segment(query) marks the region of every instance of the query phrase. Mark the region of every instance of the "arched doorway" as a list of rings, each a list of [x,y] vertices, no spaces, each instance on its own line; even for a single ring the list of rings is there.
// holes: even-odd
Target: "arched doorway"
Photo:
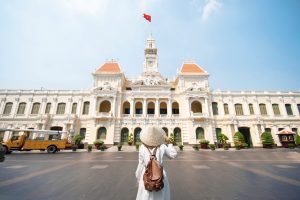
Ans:
[[[165,127],[161,128],[165,131],[166,135],[167,137],[168,135],[168,128]]]
[[[120,141],[122,144],[127,143],[128,139],[129,131],[129,129],[125,127],[121,129],[121,137]]]
[[[202,127],[198,127],[196,130],[196,139],[199,140],[205,139],[204,129]]]
[[[181,129],[178,127],[177,126],[174,130],[174,139],[176,143],[181,143],[182,142],[181,133]]]
[[[134,144],[137,144],[135,143],[140,142],[140,134],[142,130],[140,127],[138,127],[134,129]]]
[[[239,132],[241,132],[243,134],[245,141],[246,144],[247,142],[248,146],[249,147],[253,147],[251,136],[250,132],[250,128],[248,127],[240,127],[238,128]]]
[[[106,139],[107,129],[104,127],[100,127],[98,130],[97,135],[97,139],[104,140]]]

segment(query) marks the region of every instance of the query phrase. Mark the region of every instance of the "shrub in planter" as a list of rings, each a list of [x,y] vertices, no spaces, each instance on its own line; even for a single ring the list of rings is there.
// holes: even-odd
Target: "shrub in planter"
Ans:
[[[216,147],[215,144],[209,144],[209,146],[211,150],[215,150]]]
[[[133,134],[131,132],[128,137],[128,142],[127,140],[128,144],[129,145],[131,146],[133,144],[134,140]]]
[[[229,150],[229,145],[228,144],[224,144],[223,148],[225,149],[223,150]]]
[[[184,145],[181,144],[179,145],[178,146],[180,150],[180,151],[184,151],[183,150]]]
[[[94,144],[97,150],[99,150],[102,145],[103,147],[104,143],[102,140],[97,140],[93,142],[95,143]]]
[[[193,149],[197,151],[199,151],[199,147],[196,143],[194,146],[193,144]]]
[[[300,146],[300,137],[297,133],[296,137],[296,141],[295,139],[296,145]]]
[[[122,147],[122,144],[120,144],[116,147],[118,147],[118,151],[121,151]]]
[[[221,133],[219,133],[217,137],[219,143],[224,145],[228,139],[228,138],[225,134]]]
[[[88,152],[91,152],[92,151],[92,147],[94,147],[90,144],[88,144],[87,148],[88,146]]]
[[[245,143],[244,137],[242,133],[240,132],[236,132],[234,136],[234,141],[235,147],[238,151],[239,150],[243,147],[243,143]]]
[[[106,150],[107,149],[106,145],[102,144],[104,145],[102,145],[98,148],[102,151]]]
[[[201,149],[202,148],[203,149],[207,149],[208,147],[209,141],[204,139],[199,141]]]
[[[136,145],[136,151],[139,151],[140,144],[138,143],[136,143],[135,147]]]
[[[78,146],[80,145],[82,140],[84,139],[81,135],[78,134],[76,135],[72,138],[73,145],[74,144]]]
[[[271,133],[269,132],[264,132],[263,134],[262,132],[261,138],[263,146],[263,148],[273,148],[274,142],[274,140]]]

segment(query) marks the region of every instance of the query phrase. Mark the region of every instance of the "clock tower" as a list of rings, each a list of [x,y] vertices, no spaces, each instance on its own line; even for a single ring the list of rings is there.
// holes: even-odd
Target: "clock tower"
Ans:
[[[144,66],[144,73],[151,73],[149,74],[157,73],[158,71],[157,54],[157,48],[155,46],[155,40],[153,39],[151,34],[150,34],[147,40],[146,49],[145,47],[144,53],[145,57]]]

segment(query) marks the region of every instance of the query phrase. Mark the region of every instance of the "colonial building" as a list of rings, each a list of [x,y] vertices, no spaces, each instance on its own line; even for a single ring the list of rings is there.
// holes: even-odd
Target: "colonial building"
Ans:
[[[295,132],[299,132],[300,126],[300,92],[273,92],[265,91],[261,92],[249,91],[210,91],[209,86],[209,74],[202,68],[195,63],[183,63],[173,80],[163,77],[159,72],[158,67],[157,50],[154,39],[150,36],[147,40],[146,47],[144,51],[145,58],[143,66],[143,73],[136,79],[130,79],[126,77],[119,63],[113,61],[105,63],[93,72],[93,88],[85,90],[0,90],[0,128],[24,128],[41,129],[64,130],[85,136],[85,142],[92,143],[97,139],[102,139],[107,144],[114,144],[127,141],[129,133],[133,133],[136,142],[138,140],[140,131],[150,124],[162,127],[168,134],[174,133],[176,140],[185,144],[195,144],[201,139],[206,139],[213,143],[217,141],[216,133],[221,132],[228,136],[230,142],[233,142],[233,134],[238,131],[243,133],[248,144],[252,146],[261,146],[260,134],[265,131],[271,131],[276,143],[280,146],[277,134],[281,129],[289,129]],[[0,136],[7,140],[11,132],[0,132]]]

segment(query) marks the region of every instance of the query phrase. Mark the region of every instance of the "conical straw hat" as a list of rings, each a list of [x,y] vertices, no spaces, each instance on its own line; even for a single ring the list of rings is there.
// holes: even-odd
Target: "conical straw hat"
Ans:
[[[156,126],[148,126],[145,131],[143,130],[140,135],[140,140],[145,144],[149,146],[159,146],[164,143],[166,135],[165,131],[163,129]]]

